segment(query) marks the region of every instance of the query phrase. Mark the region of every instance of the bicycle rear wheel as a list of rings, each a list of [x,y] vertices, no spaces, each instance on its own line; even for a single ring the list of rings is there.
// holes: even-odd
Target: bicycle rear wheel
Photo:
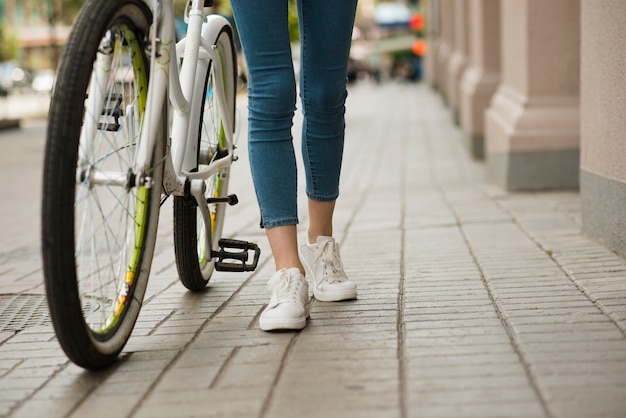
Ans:
[[[230,113],[230,120],[235,121],[235,106],[237,71],[232,29],[229,25],[224,25],[219,32],[215,44],[216,50],[221,59],[221,63],[210,62],[204,76],[204,86],[202,99],[198,104],[201,108],[197,140],[197,163],[196,170],[200,170],[215,161],[224,158],[233,159],[233,155],[228,153],[230,135],[226,135],[223,119],[225,111]],[[179,277],[185,287],[193,291],[199,291],[205,288],[214,270],[214,261],[206,244],[207,239],[203,219],[196,205],[183,197],[174,197],[174,245]],[[229,179],[230,163],[206,180],[206,198],[222,198],[227,196]],[[213,203],[208,205],[212,223],[210,227],[212,248],[215,249],[222,234],[227,203]],[[225,109],[220,108],[215,92],[217,87],[216,83],[223,83],[227,105]],[[216,78],[215,65],[221,65],[223,79]]]
[[[162,184],[164,141],[159,137],[149,165],[151,182],[137,187],[132,173],[147,101],[149,66],[145,45],[152,19],[150,10],[142,0],[89,0],[83,7],[64,50],[50,107],[44,167],[42,217],[42,250],[46,291],[53,325],[62,348],[72,361],[84,368],[97,369],[114,362],[130,336],[140,309],[147,283],[156,236]]]

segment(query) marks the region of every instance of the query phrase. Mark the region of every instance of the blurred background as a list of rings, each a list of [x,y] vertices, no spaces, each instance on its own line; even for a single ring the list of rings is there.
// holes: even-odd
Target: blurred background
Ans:
[[[0,0],[0,96],[33,93],[43,94],[50,93],[63,46],[67,39],[73,22],[85,0]],[[405,2],[396,1],[386,2],[371,0],[360,0],[354,37],[354,44],[350,67],[350,80],[355,81],[360,78],[374,77],[378,82],[383,78],[399,78],[407,80],[417,80],[422,77],[420,57],[424,51],[424,44],[413,45],[421,37],[424,21],[419,1]],[[294,0],[290,0],[290,32],[295,47],[298,39],[298,28]],[[184,15],[185,0],[175,0],[176,13],[178,17],[177,30],[182,37],[185,31]],[[228,0],[216,0],[212,12],[221,14],[232,20],[232,11]],[[297,53],[294,53],[296,70],[297,72]]]

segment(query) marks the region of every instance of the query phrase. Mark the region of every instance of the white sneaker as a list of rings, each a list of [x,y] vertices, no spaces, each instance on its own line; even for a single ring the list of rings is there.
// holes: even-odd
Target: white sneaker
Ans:
[[[308,284],[304,277],[300,272],[298,268],[291,268],[278,270],[268,281],[268,287],[272,294],[270,302],[260,316],[259,321],[260,329],[264,331],[277,330],[296,330],[303,329],[306,325],[306,320],[309,316],[310,302],[308,288]]]
[[[314,295],[317,300],[322,301],[339,301],[352,299],[356,299],[357,295],[357,289],[355,284],[348,279],[344,270],[339,252],[339,246],[332,237],[319,236],[315,244],[306,243],[300,249],[301,260],[306,271],[306,275],[312,279],[314,283]]]

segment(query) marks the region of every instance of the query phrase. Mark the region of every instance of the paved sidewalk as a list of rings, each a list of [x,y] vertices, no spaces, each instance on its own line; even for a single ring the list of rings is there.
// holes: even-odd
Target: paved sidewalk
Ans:
[[[258,316],[268,298],[264,287],[273,267],[259,223],[245,156],[245,132],[241,134],[242,156],[231,186],[242,202],[227,213],[227,235],[261,243],[263,263],[255,274],[215,273],[206,293],[190,294],[178,283],[172,247],[170,206],[162,212],[159,242],[145,304],[134,332],[117,365],[99,373],[86,372],[68,362],[57,343],[46,315],[38,243],[39,180],[44,127],[40,125],[0,134],[0,173],[11,180],[1,206],[0,270],[0,416],[23,417],[391,417],[626,417],[626,261],[582,234],[578,195],[574,192],[508,193],[486,182],[484,164],[471,161],[462,143],[462,135],[438,97],[425,86],[409,84],[361,85],[351,87],[348,105],[345,161],[335,227],[348,274],[359,284],[359,300],[339,303],[314,302],[309,326],[301,332],[265,333],[258,329]]]

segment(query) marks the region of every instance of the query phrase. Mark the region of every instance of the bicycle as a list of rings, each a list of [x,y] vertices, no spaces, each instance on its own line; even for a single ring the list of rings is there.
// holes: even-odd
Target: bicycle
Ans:
[[[204,14],[204,7],[212,6],[212,0],[191,0],[186,4],[187,36],[176,43],[173,0],[154,0],[151,7],[142,0],[88,0],[79,13],[62,56],[50,106],[44,167],[42,215],[42,252],[46,292],[52,323],[61,346],[71,361],[86,369],[100,369],[115,362],[131,334],[146,291],[156,239],[159,212],[167,196],[174,196],[174,250],[180,281],[191,291],[203,290],[214,271],[251,271],[256,268],[261,250],[254,243],[221,238],[226,207],[237,203],[236,194],[227,195],[231,163],[236,160],[234,138],[237,65],[233,28],[224,17]]]

